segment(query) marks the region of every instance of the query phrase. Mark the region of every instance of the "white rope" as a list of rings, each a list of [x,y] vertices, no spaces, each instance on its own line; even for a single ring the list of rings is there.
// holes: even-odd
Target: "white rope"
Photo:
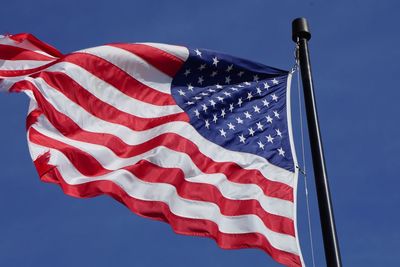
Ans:
[[[300,122],[301,140],[302,160],[302,168],[298,167],[301,174],[303,175],[304,179],[304,186],[306,199],[306,203],[308,222],[308,227],[310,242],[312,261],[312,266],[315,267],[315,260],[314,251],[313,238],[311,220],[311,214],[310,210],[309,199],[307,179],[307,175],[305,161],[304,135],[303,124],[302,106],[301,102],[300,79],[300,70],[298,54],[298,46],[297,44],[295,54],[296,62],[297,78],[298,101],[299,112]]]

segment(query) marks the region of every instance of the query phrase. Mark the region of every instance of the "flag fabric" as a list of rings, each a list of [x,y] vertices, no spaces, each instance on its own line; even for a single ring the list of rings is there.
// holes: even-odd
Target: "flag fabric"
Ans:
[[[168,222],[176,233],[189,235],[206,236],[214,239],[220,247],[227,249],[242,248],[261,248],[278,262],[288,266],[303,266],[296,226],[296,194],[297,178],[296,161],[292,139],[290,116],[290,72],[285,71],[206,49],[191,49],[181,46],[152,43],[117,43],[82,50],[64,55],[54,48],[29,34],[3,35],[0,39],[0,91],[25,93],[31,99],[26,122],[29,150],[41,180],[59,185],[67,195],[83,198],[106,194],[121,202],[137,215]]]

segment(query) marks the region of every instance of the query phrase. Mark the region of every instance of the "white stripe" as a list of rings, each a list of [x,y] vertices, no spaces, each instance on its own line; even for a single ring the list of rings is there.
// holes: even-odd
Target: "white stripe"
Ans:
[[[31,60],[0,60],[0,71],[15,70],[25,70],[40,67],[49,63],[53,61],[51,60],[47,61]]]
[[[34,99],[33,93],[32,92],[28,92],[26,93],[31,94],[30,99],[29,106],[27,114],[29,115],[30,113],[38,108],[37,102]]]
[[[179,58],[184,61],[186,61],[189,56],[189,51],[186,47],[180,46],[157,43],[146,42],[144,43],[139,43],[142,44],[147,45],[164,51]]]
[[[14,84],[15,83],[19,81],[24,80],[24,78],[27,76],[19,76],[15,77],[7,77],[1,80],[0,81],[0,92],[6,92],[10,90],[10,89]],[[4,77],[0,75],[0,79],[2,77]]]
[[[116,47],[108,46],[101,46],[99,47],[91,48],[78,51],[79,52],[91,54],[102,58],[110,62],[118,67],[123,70],[135,79],[140,82],[152,88],[161,92],[171,94],[170,86],[172,81],[172,78],[160,71],[144,60],[136,55],[125,50]]]
[[[205,174],[195,165],[187,154],[175,151],[162,146],[157,147],[136,156],[129,158],[122,158],[115,155],[113,151],[104,146],[77,141],[66,137],[56,130],[44,116],[40,116],[33,127],[42,134],[46,136],[82,150],[94,157],[105,169],[111,170],[115,170],[134,165],[141,160],[146,160],[164,168],[179,168],[184,172],[185,180],[192,182],[204,183],[216,186],[226,198],[234,200],[244,200],[253,199],[258,201],[265,211],[271,213],[293,219],[293,203],[289,201],[265,196],[262,190],[257,186],[253,184],[240,184],[229,181],[225,175],[221,173],[213,174]]]
[[[42,80],[34,79],[28,77],[27,79],[35,83],[42,94],[51,105],[57,110],[70,118],[83,129],[90,132],[103,133],[107,133],[116,136],[129,145],[137,145],[164,133],[175,133],[195,143],[203,154],[217,162],[234,162],[243,168],[259,170],[264,176],[273,181],[281,182],[293,187],[294,177],[294,173],[269,163],[266,159],[256,155],[248,153],[232,151],[223,148],[209,141],[203,137],[189,124],[185,122],[173,122],[161,125],[145,131],[134,131],[124,126],[102,120],[92,115],[59,92],[53,89]]]
[[[159,106],[140,101],[136,99],[126,95],[110,84],[107,83],[81,67],[72,63],[66,62],[59,62],[45,70],[51,72],[58,71],[62,72],[71,78],[89,92],[104,102],[109,104],[122,111],[130,114],[144,118],[155,118],[183,112],[183,111],[178,105],[171,105]]]
[[[62,153],[54,149],[48,149],[50,152],[49,164],[56,165],[65,182],[71,185],[77,185],[95,181],[106,180],[114,182],[132,197],[138,199],[148,201],[158,201],[166,203],[174,214],[181,217],[193,219],[200,219],[212,221],[218,225],[219,231],[229,234],[260,233],[265,236],[274,248],[298,255],[298,252],[295,237],[274,232],[267,228],[259,217],[254,215],[226,216],[222,215],[218,206],[214,203],[184,199],[178,195],[174,186],[168,184],[144,182],[125,170],[118,170],[105,175],[93,177],[87,177],[78,172],[75,168]],[[37,145],[30,144],[32,152]],[[43,147],[38,149],[43,152]]]
[[[35,52],[39,54],[45,55],[45,56],[56,59],[56,57],[52,56],[41,50],[27,40],[26,39],[21,42],[19,42],[15,41],[7,36],[0,36],[0,44],[7,45],[15,47],[21,48]]]

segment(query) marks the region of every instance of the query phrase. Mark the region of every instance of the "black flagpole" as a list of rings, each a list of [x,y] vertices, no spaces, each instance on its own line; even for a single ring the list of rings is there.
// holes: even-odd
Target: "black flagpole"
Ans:
[[[311,37],[306,18],[298,18],[292,21],[292,40],[298,44],[298,54],[303,86],[305,104],[309,133],[316,187],[319,209],[325,252],[326,262],[328,267],[341,267],[341,259],[336,231],[328,181],[319,126],[313,86],[312,76],[309,56],[308,41]]]

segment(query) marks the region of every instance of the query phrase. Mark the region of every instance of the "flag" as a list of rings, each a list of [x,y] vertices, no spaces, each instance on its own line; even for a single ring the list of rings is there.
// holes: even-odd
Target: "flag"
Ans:
[[[64,54],[29,34],[3,35],[0,39],[0,91],[25,93],[31,99],[26,122],[29,149],[35,166],[42,181],[58,184],[67,195],[82,198],[106,194],[121,202],[137,215],[168,222],[176,233],[214,238],[219,246],[226,249],[245,248],[261,248],[278,262],[288,266],[301,266],[302,262],[296,226],[296,194],[297,178],[296,161],[291,131],[289,94],[291,73],[210,50],[155,43],[115,43]]]

